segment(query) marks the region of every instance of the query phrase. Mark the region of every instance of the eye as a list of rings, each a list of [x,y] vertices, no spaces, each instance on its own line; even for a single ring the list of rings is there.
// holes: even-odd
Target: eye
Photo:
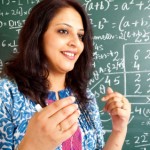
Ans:
[[[65,29],[61,29],[57,31],[60,33],[63,34],[68,34],[68,31]]]
[[[79,39],[82,41],[83,41],[84,35],[82,34],[78,34]]]

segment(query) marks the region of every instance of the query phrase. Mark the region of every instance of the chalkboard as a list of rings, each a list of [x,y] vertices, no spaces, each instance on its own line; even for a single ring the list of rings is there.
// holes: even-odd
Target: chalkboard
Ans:
[[[127,136],[122,150],[150,150],[150,0],[80,0],[88,12],[94,32],[94,61],[93,65],[95,69],[93,73],[93,77],[90,81],[89,86],[92,91],[96,96],[99,107],[101,117],[106,134],[105,139],[106,141],[111,131],[111,121],[110,116],[103,112],[102,110],[104,103],[99,101],[106,91],[106,87],[111,86],[115,91],[119,91],[128,98],[132,105],[132,111]],[[18,34],[26,17],[30,12],[31,7],[40,1],[37,0],[1,0],[0,3],[0,70],[2,69],[4,61],[10,57],[12,53],[17,53],[17,42]]]

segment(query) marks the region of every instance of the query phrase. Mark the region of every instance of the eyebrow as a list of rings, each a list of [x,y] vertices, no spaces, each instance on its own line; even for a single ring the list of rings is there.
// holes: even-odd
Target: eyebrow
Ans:
[[[72,26],[66,23],[60,23],[56,24],[56,26],[59,25],[65,25],[72,28]],[[80,31],[84,31],[84,29],[79,29]]]

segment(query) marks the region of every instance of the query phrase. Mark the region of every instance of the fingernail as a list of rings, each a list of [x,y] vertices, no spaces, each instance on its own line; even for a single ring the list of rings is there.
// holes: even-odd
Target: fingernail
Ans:
[[[75,104],[75,106],[78,110],[78,104]]]
[[[105,97],[102,97],[101,100],[104,101],[106,100]]]
[[[81,114],[80,110],[77,110],[79,115]]]
[[[75,97],[73,96],[69,97],[71,98],[72,102],[75,102]]]

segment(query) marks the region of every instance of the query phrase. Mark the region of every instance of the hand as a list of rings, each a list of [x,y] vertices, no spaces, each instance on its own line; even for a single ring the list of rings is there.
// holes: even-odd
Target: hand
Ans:
[[[113,92],[113,91],[110,87],[108,88],[107,89],[107,95],[102,98],[102,101],[105,101],[106,103],[103,110],[109,113],[112,119],[112,125],[113,131],[122,131],[127,129],[128,122],[130,117],[131,109],[131,105],[127,99],[121,94],[117,92]]]
[[[74,104],[75,98],[73,97],[68,97],[61,100],[59,100],[51,104],[44,108],[39,112],[35,113],[35,114],[30,120],[27,129],[26,133],[19,147],[22,150],[26,149],[31,150],[41,150],[54,149],[60,145],[61,145],[63,141],[64,141],[70,137],[74,134],[78,127],[78,119],[80,112],[79,112],[77,104]]]

